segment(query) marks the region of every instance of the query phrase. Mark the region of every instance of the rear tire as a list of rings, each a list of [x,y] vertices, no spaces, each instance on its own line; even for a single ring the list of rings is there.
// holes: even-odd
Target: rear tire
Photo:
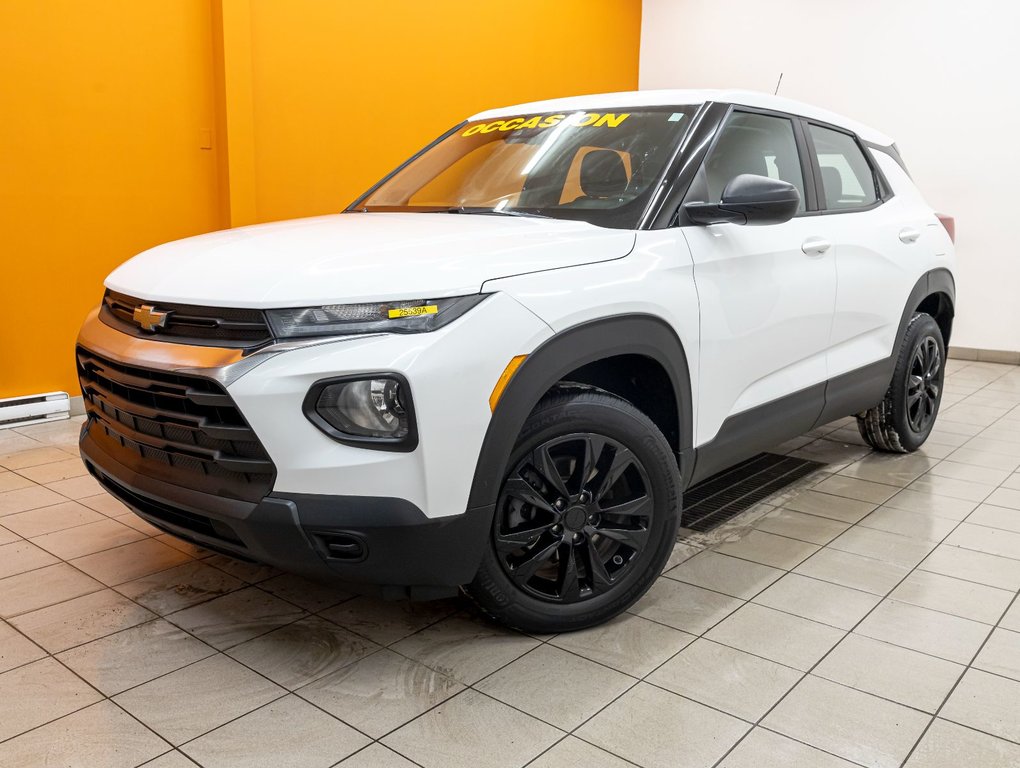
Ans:
[[[650,419],[626,401],[599,390],[562,391],[546,397],[528,417],[511,455],[497,504],[490,539],[477,576],[464,590],[483,612],[500,622],[524,631],[542,633],[571,631],[599,624],[623,612],[646,592],[663,568],[673,548],[679,523],[681,482],[675,456],[666,439]]]
[[[905,331],[892,381],[882,402],[875,407],[857,415],[858,428],[865,441],[875,449],[887,452],[905,453],[916,451],[927,439],[935,423],[943,391],[945,368],[945,346],[939,326],[929,314],[918,313],[913,316]]]

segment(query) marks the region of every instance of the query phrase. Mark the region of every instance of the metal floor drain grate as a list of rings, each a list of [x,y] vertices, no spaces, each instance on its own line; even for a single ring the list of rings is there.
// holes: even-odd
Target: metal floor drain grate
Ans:
[[[682,527],[699,532],[708,531],[824,465],[820,462],[769,453],[763,453],[708,478],[687,490],[683,498]]]

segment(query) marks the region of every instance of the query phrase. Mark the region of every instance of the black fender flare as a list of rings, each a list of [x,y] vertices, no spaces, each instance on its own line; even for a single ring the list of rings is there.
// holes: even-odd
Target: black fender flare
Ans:
[[[916,310],[924,300],[930,296],[941,293],[948,296],[951,308],[955,314],[956,295],[954,277],[948,268],[938,268],[929,271],[922,275],[915,284],[908,297],[901,318],[897,340],[902,339],[908,324]],[[895,346],[890,357],[894,368],[897,348]]]
[[[679,418],[679,449],[682,473],[687,476],[693,451],[693,422],[691,380],[687,358],[682,343],[674,329],[662,319],[650,314],[626,314],[597,319],[570,327],[542,343],[517,369],[493,412],[479,455],[468,501],[468,509],[494,508],[509,458],[517,438],[529,414],[550,388],[573,370],[599,360],[625,354],[645,356],[659,363],[666,372],[672,384]]]

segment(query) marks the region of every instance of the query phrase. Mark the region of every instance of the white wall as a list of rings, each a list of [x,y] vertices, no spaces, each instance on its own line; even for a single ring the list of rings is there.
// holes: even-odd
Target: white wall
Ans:
[[[912,175],[933,207],[957,217],[957,313],[952,341],[954,346],[1020,351],[1020,18],[1020,4],[991,0],[643,0],[640,88],[744,88],[772,92],[782,71],[781,95],[813,103],[855,118],[895,138]]]

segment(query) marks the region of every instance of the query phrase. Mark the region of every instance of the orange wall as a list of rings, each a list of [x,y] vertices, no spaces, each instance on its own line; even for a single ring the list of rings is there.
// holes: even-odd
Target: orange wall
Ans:
[[[0,0],[0,379],[0,397],[63,389],[77,395],[72,358],[73,340],[82,316],[100,299],[102,279],[114,266],[142,249],[164,241],[225,226],[337,211],[402,159],[472,112],[506,103],[589,92],[637,88],[640,0],[518,0],[512,5],[452,0],[359,3],[336,0],[32,0]]]
[[[637,88],[641,0],[516,0],[512,3],[454,0],[396,0],[368,3],[327,0],[252,0],[253,80],[255,127],[256,209],[260,221],[334,211],[350,201],[398,163],[467,116],[487,108],[543,98]]]
[[[217,177],[213,153],[199,148],[202,131],[214,129],[210,19],[207,0],[132,0],[81,2],[77,0],[0,0],[0,355],[0,397],[63,389],[78,395],[73,366],[73,342],[82,318],[100,299],[104,275],[131,255],[159,242],[219,228]]]

